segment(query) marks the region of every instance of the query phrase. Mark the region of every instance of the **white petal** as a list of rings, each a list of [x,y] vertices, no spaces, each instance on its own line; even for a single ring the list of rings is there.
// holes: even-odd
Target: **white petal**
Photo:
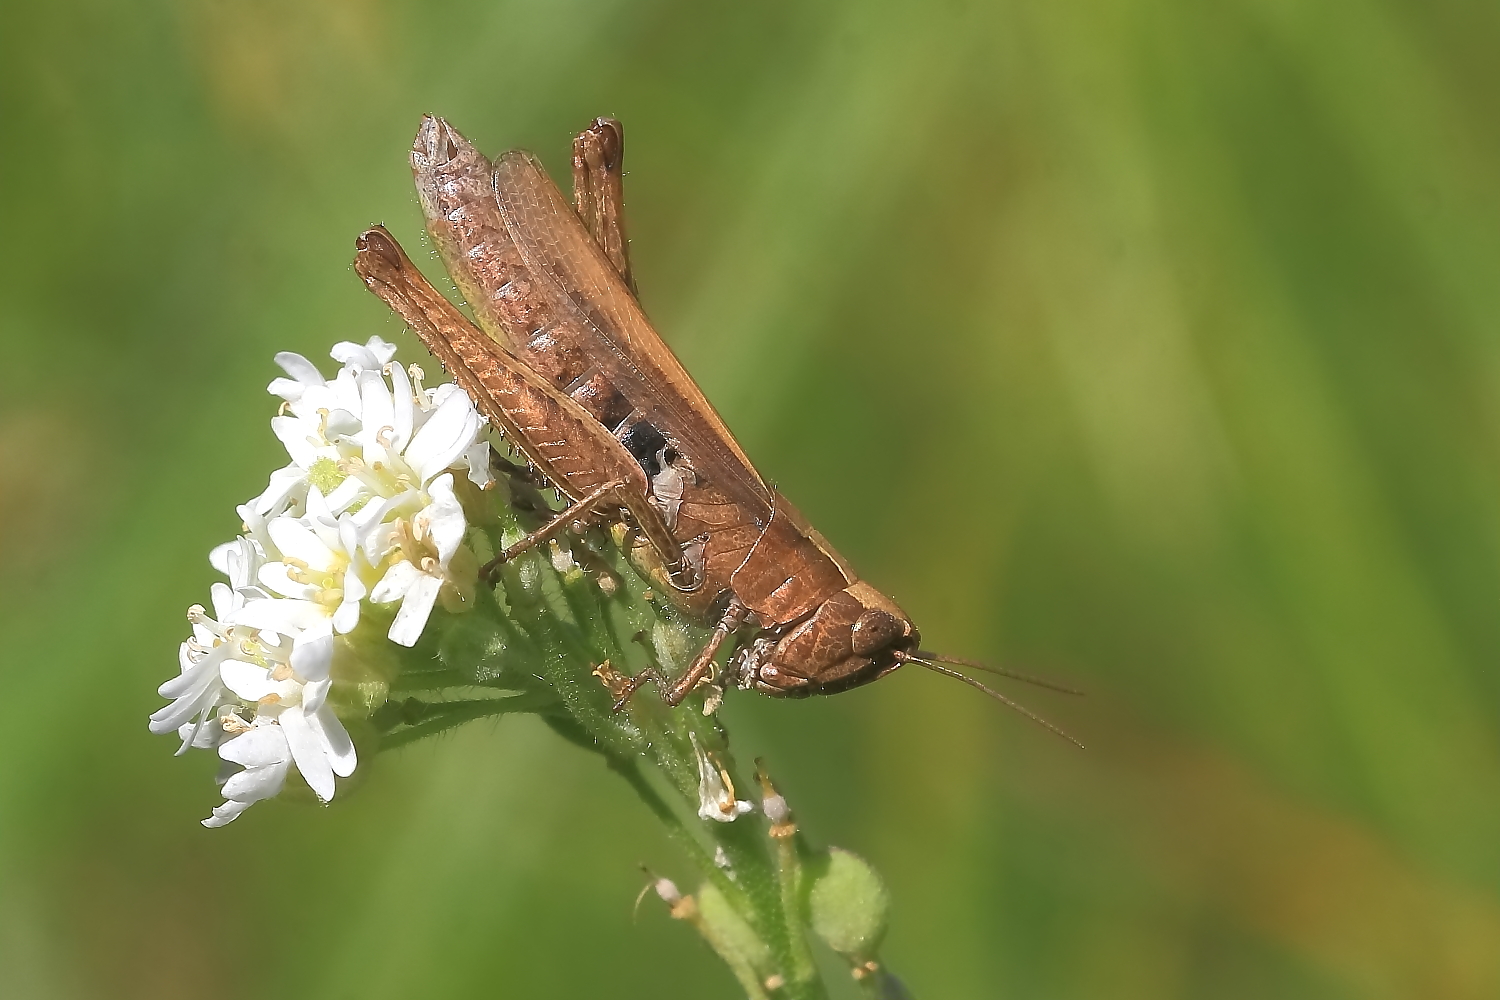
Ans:
[[[395,429],[395,406],[391,391],[383,377],[377,371],[363,371],[358,380],[361,394],[363,430],[361,440],[366,449],[366,460],[370,462],[384,459],[385,450],[389,448],[399,451],[399,445],[394,443]]]
[[[228,779],[221,790],[222,794],[228,799],[249,803],[277,795],[283,786],[287,770],[286,762],[262,767],[251,767],[239,772]]]
[[[434,501],[432,505],[424,511],[427,535],[438,552],[440,564],[445,568],[462,540],[467,527],[462,508],[452,492],[452,474],[443,474],[431,484],[430,493]]]
[[[328,617],[326,609],[315,602],[288,598],[274,598],[246,602],[245,606],[233,615],[232,623],[288,635],[318,625]]]
[[[362,529],[361,550],[365,561],[370,565],[377,568],[382,565],[385,558],[395,547],[398,541],[397,534],[399,519],[390,522],[376,523]],[[354,516],[357,523],[358,514]]]
[[[258,496],[248,501],[248,505],[264,516],[274,516],[286,510],[289,505],[297,499],[307,483],[305,469],[294,463],[271,473],[265,490]]]
[[[268,670],[258,665],[236,660],[225,660],[220,667],[219,673],[224,685],[237,696],[246,701],[255,702],[271,694],[278,692],[278,682],[272,680]]]
[[[414,584],[423,574],[410,562],[403,559],[393,564],[371,590],[370,599],[372,603],[380,604],[389,603],[403,598]]]
[[[344,590],[344,599],[346,603],[352,601],[357,603],[367,597],[367,589],[362,579],[352,569],[343,576]]]
[[[325,543],[306,525],[297,519],[289,517],[279,517],[267,522],[267,529],[271,539],[285,557],[298,559],[314,569],[327,570],[333,564],[333,554]]]
[[[215,582],[210,589],[211,602],[217,621],[225,619],[243,604],[242,598],[233,591],[231,587],[221,582]]]
[[[205,710],[213,707],[223,690],[216,677],[210,675],[208,681],[201,687],[186,693],[151,715],[148,728],[151,733],[161,735],[178,730]]]
[[[151,732],[161,734],[173,731],[213,704],[222,690],[218,669],[227,654],[227,647],[217,647],[195,662],[189,658],[187,643],[180,647],[179,663],[182,668],[180,675],[159,686],[158,693],[163,697],[174,699],[172,703],[151,714],[149,727]]]
[[[308,682],[302,689],[302,704],[304,715],[311,719],[313,714],[323,707],[332,683],[331,679],[325,679]]]
[[[299,354],[291,352],[278,352],[274,357],[275,363],[285,371],[290,378],[303,385],[325,385],[325,380],[314,364]]]
[[[209,828],[215,828],[224,826],[236,819],[247,807],[254,803],[241,801],[228,801],[213,809],[211,817],[201,821],[202,825]]]
[[[322,516],[316,518],[307,517],[306,524],[330,554],[328,562],[323,568],[328,570],[337,569],[341,563],[347,563],[347,554],[342,551],[342,539],[337,521],[324,504]]]
[[[475,442],[463,455],[463,462],[467,467],[467,478],[476,485],[482,488],[486,487],[492,483],[494,479],[490,462],[490,446],[488,441],[482,439]]]
[[[309,485],[306,500],[304,505],[305,517],[311,522],[310,526],[315,533],[322,537],[321,533],[317,530],[319,523],[326,521],[332,524],[334,516],[320,490],[315,486]]]
[[[416,433],[405,453],[406,460],[417,473],[420,481],[424,485],[451,465],[470,447],[477,429],[471,418],[475,412],[469,398],[461,393],[454,393],[445,399]]]
[[[222,574],[229,576],[229,554],[239,540],[223,543],[213,548],[210,553],[209,560],[212,567]]]
[[[301,398],[305,387],[302,383],[282,377],[277,377],[270,382],[267,387],[268,392],[290,402],[295,402]]]
[[[421,496],[414,490],[407,490],[394,497],[373,500],[351,516],[358,530],[367,533],[377,529],[391,513],[404,505],[415,504]],[[379,557],[378,553],[371,556],[372,564],[378,561]],[[366,551],[369,552],[368,534],[366,540]]]
[[[354,476],[350,476],[345,479],[330,493],[326,499],[328,507],[334,514],[342,515],[355,501],[365,494],[366,489],[361,480]]]
[[[273,562],[261,567],[259,573],[259,582],[265,587],[283,597],[310,601],[320,593],[320,588],[295,581],[289,575],[291,568],[282,562]]]
[[[273,432],[282,443],[294,464],[305,469],[313,465],[327,445],[318,432],[317,427],[305,419],[294,416],[277,416],[272,418],[271,425]]]
[[[705,800],[700,804],[698,815],[702,819],[728,823],[753,810],[753,803],[746,800],[728,800],[727,797],[716,802]]]
[[[332,617],[332,625],[335,632],[342,635],[347,634],[357,627],[360,613],[360,601],[356,598],[352,599],[346,594],[345,599],[335,611]],[[351,575],[347,579],[357,579]]]
[[[222,759],[247,767],[259,767],[287,762],[291,757],[286,735],[278,725],[263,725],[253,727],[221,745],[218,753]]]
[[[407,592],[388,633],[388,638],[400,645],[408,647],[415,645],[425,627],[441,586],[441,579],[424,574],[419,574]]]
[[[353,743],[341,722],[329,706],[325,705],[307,717],[309,722],[320,734],[327,748],[331,766],[335,774],[341,777],[348,777],[355,771],[357,763],[357,756]]]
[[[298,418],[307,422],[310,427],[316,428],[322,418],[322,412],[335,410],[339,407],[341,401],[338,393],[332,384],[306,385],[298,399],[289,401],[286,411]]]
[[[349,341],[343,341],[335,344],[329,353],[331,357],[356,371],[361,371],[380,368],[381,363],[373,352],[366,347]]]
[[[335,783],[327,746],[321,731],[313,730],[300,707],[292,707],[282,714],[279,720],[298,770],[320,800],[326,802],[334,797]]]
[[[266,521],[264,517],[253,510],[250,506],[242,504],[236,507],[236,513],[244,523],[248,538],[256,548],[261,559],[270,558],[279,559],[280,555],[266,532]]]
[[[171,699],[175,699],[192,690],[201,690],[203,677],[207,675],[211,676],[217,669],[218,663],[224,659],[229,650],[224,645],[216,645],[206,653],[199,655],[194,653],[188,643],[184,641],[179,648],[179,675],[166,681],[158,687],[157,692],[160,696]]]
[[[341,438],[352,438],[358,435],[364,425],[360,416],[341,406],[330,409],[326,418],[326,437],[331,441]]]
[[[390,366],[391,392],[394,405],[392,420],[394,435],[391,447],[399,452],[403,450],[411,438],[414,425],[414,403],[411,385],[405,369],[398,365]]]
[[[307,681],[321,681],[328,677],[333,651],[333,636],[327,624],[307,630],[295,639],[290,658],[290,665],[297,676]]]
[[[338,548],[351,557],[360,550],[359,539],[359,529],[353,518],[345,516],[338,520]]]
[[[343,368],[330,385],[333,404],[330,409],[342,409],[358,417],[361,412],[360,396],[355,372],[348,368]]]
[[[397,350],[396,345],[383,339],[377,335],[372,335],[364,345],[376,358],[380,366],[384,366],[391,361]]]
[[[217,718],[211,718],[202,724],[186,724],[179,728],[178,734],[182,738],[185,747],[189,745],[194,748],[211,749],[216,747],[224,741],[227,735]]]

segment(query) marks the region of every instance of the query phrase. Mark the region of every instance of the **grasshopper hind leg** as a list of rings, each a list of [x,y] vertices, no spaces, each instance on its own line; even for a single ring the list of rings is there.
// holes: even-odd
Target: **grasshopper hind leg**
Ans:
[[[624,223],[623,196],[623,129],[617,120],[599,117],[590,127],[575,138],[573,149],[573,187],[574,207],[593,239],[602,249],[633,295],[637,294],[629,259],[629,246]]]

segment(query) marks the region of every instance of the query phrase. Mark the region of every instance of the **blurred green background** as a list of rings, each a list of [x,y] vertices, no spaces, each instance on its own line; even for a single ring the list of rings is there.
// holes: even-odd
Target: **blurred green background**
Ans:
[[[1090,745],[1082,753],[959,685],[913,672],[825,701],[786,704],[742,694],[725,707],[742,756],[765,754],[814,838],[864,853],[888,878],[897,906],[886,956],[920,998],[1483,998],[1500,996],[1500,195],[1500,7],[1471,0],[827,3],[422,3],[268,0],[124,3],[8,4],[0,19],[0,337],[6,374],[0,430],[0,996],[19,997],[738,996],[732,980],[691,933],[650,904],[631,922],[640,860],[679,878],[689,872],[624,785],[531,720],[482,725],[377,761],[360,791],[323,811],[273,802],[222,831],[205,831],[214,762],[145,732],[192,603],[207,598],[207,549],[238,529],[234,510],[284,458],[269,430],[271,353],[401,332],[349,269],[355,233],[382,221],[415,248],[421,226],[405,156],[421,112],[444,113],[488,152],[528,145],[563,176],[570,135],[600,113],[625,121],[633,250],[646,306],[758,462],[865,574],[914,614],[929,646],[1078,678],[1088,700],[1017,692]]]

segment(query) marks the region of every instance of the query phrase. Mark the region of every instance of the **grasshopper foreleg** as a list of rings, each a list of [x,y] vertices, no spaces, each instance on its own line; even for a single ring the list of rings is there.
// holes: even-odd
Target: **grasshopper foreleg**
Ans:
[[[570,525],[608,506],[619,506],[618,492],[625,484],[620,481],[612,481],[601,485],[555,516],[551,520],[503,550],[480,569],[480,576],[489,585],[495,584],[495,575],[501,565],[560,534]]]

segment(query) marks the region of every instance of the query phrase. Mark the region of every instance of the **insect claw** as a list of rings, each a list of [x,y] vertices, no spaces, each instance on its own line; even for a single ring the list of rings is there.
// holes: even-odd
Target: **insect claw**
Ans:
[[[623,709],[631,698],[640,688],[645,681],[649,680],[660,685],[661,681],[659,677],[651,668],[648,668],[629,678],[620,687],[610,711],[615,714]]]

